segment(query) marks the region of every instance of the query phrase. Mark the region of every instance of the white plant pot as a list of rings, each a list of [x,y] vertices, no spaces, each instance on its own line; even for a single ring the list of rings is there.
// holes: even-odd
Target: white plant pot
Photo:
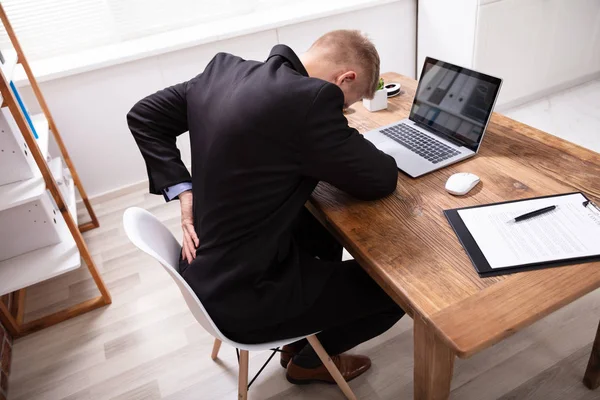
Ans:
[[[377,91],[372,99],[363,99],[363,105],[368,111],[373,112],[385,109],[387,108],[387,91],[384,89],[382,89]]]

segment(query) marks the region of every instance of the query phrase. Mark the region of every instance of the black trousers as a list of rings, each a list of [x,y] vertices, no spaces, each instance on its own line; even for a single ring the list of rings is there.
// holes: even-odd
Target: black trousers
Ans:
[[[337,355],[381,334],[390,328],[404,315],[404,311],[386,294],[354,260],[342,262],[342,247],[333,237],[307,210],[303,209],[294,228],[294,235],[302,250],[310,255],[330,264],[335,263],[334,273],[330,277],[317,301],[300,314],[275,326],[254,331],[224,333],[233,340],[247,344],[267,342],[320,332],[317,336],[329,355]]]

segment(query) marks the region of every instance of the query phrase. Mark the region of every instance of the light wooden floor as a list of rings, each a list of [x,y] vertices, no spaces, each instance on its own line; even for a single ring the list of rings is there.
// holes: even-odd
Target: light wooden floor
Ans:
[[[153,260],[137,251],[127,240],[121,226],[122,212],[128,206],[143,206],[163,220],[179,236],[179,203],[165,204],[161,197],[147,195],[145,185],[94,203],[101,222],[101,228],[85,234],[90,248],[114,299],[113,305],[16,341],[9,393],[9,400],[98,399],[141,400],[166,399],[173,400],[236,399],[236,357],[233,349],[223,344],[219,361],[215,363],[209,357],[213,339],[195,323],[172,281]],[[451,398],[460,400],[513,399],[573,400],[600,399],[600,391],[591,392],[584,388],[581,381],[600,314],[600,291],[596,291],[471,359],[457,361]],[[355,349],[373,358],[373,367],[368,373],[352,382],[351,386],[360,399],[412,399],[412,320],[405,318],[384,335]],[[87,270],[81,269],[30,289],[27,296],[27,318],[32,318],[95,295],[94,287]],[[293,386],[285,380],[283,368],[273,361],[249,391],[252,399],[342,399],[336,386],[321,385]],[[251,353],[251,374],[259,368],[268,354]]]

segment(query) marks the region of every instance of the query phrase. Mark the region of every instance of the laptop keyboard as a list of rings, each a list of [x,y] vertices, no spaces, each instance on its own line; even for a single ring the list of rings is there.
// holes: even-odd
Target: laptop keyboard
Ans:
[[[398,124],[381,130],[382,133],[405,147],[415,153],[435,164],[460,154],[460,152],[422,133],[410,126],[403,123]]]

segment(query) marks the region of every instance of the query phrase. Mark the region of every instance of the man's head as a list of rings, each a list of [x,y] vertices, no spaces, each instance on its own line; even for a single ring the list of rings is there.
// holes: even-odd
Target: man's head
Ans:
[[[378,53],[372,42],[365,36],[358,31],[352,30],[335,30],[324,35],[315,41],[307,53],[303,54],[301,59],[310,76],[324,80],[338,85],[344,93],[346,107],[363,98],[372,98],[377,88],[380,71],[380,61]]]

